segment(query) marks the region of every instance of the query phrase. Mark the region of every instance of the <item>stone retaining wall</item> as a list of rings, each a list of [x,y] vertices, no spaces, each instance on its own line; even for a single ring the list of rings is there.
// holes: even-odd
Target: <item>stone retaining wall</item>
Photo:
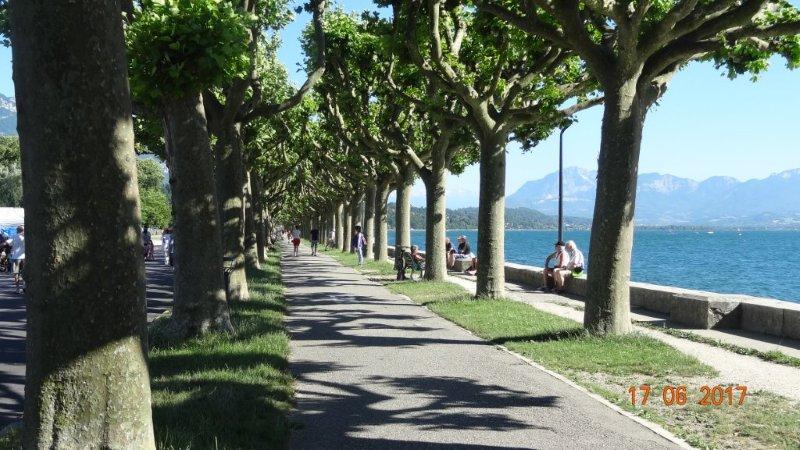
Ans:
[[[631,306],[665,314],[674,322],[697,328],[731,328],[796,339],[800,339],[800,304],[796,303],[736,294],[725,294],[694,290],[636,282],[630,282],[630,296]],[[507,281],[535,288],[541,287],[543,268],[511,263],[505,263],[505,276]],[[567,293],[580,297],[586,295],[586,278],[570,278],[565,287]],[[394,247],[389,246],[389,256],[394,256]]]

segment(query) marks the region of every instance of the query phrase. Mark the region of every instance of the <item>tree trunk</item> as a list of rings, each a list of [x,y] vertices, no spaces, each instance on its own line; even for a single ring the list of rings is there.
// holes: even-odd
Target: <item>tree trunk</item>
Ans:
[[[27,354],[23,448],[155,448],[147,360],[144,266],[140,238],[139,200],[124,39],[119,2],[98,1],[30,0],[9,3],[13,40],[13,75],[15,80],[22,165],[27,243]]]
[[[396,227],[395,245],[397,251],[403,247],[410,247],[411,243],[410,232],[410,222],[411,194],[414,178],[414,168],[409,164],[405,164],[401,170],[400,178],[398,181],[396,200],[395,229]]]
[[[256,246],[258,261],[262,264],[266,262],[266,254],[267,236],[264,218],[264,209],[262,196],[263,192],[259,175],[251,172],[252,201],[254,210],[254,217],[256,233]]]
[[[389,181],[381,178],[378,182],[375,200],[375,230],[374,259],[377,261],[385,261],[388,257],[388,208],[387,203],[390,192],[390,185]]]
[[[338,203],[336,209],[336,233],[335,240],[336,248],[341,249],[345,248],[344,238],[345,230],[345,225],[344,227],[345,220],[344,207],[343,203]]]
[[[431,154],[431,170],[423,179],[426,189],[426,263],[425,276],[426,280],[443,281],[447,272],[445,246],[446,228],[446,195],[447,167],[446,148],[441,148],[437,146]]]
[[[350,242],[352,233],[353,219],[352,212],[352,208],[350,204],[345,203],[343,207],[343,227],[344,225],[341,247],[341,252],[350,252]]]
[[[175,225],[175,255],[174,300],[172,316],[172,333],[178,338],[204,333],[211,330],[232,331],[225,295],[222,268],[220,225],[215,192],[212,156],[201,94],[196,93],[168,102],[164,105],[167,141],[174,167],[174,179],[173,190]]]
[[[634,81],[620,87],[617,95],[606,93],[598,168],[596,200],[590,240],[589,267],[587,278],[587,295],[584,322],[586,329],[599,334],[623,334],[631,331],[629,289],[631,256],[633,241],[635,200],[639,157],[642,133],[647,107],[636,91]]]
[[[245,248],[246,266],[251,269],[261,270],[257,245],[257,235],[253,194],[253,190],[252,186],[253,182],[249,170],[244,173],[246,178],[245,189]]]
[[[350,207],[351,227],[349,235],[348,244],[350,253],[355,253],[353,245],[354,243],[352,238],[355,233],[356,226],[361,226],[359,219],[359,207],[361,195],[358,192],[351,200]]]
[[[508,136],[504,133],[484,135],[481,140],[480,163],[480,182],[478,232],[478,261],[476,297],[501,298],[504,294],[504,274],[505,188],[506,158],[505,147]]]
[[[238,123],[220,133],[217,137],[216,154],[217,165],[216,169],[218,202],[222,221],[222,242],[223,256],[226,266],[230,266],[228,278],[227,293],[227,301],[244,301],[249,300],[249,294],[246,276],[245,263],[244,229],[245,215],[244,201],[245,183],[245,176],[240,137],[240,127]]]
[[[338,216],[336,207],[334,206],[330,214],[328,234],[325,236],[326,244],[330,236],[330,231],[333,230],[335,238],[338,238],[337,226],[338,222],[337,216]]]
[[[375,209],[377,188],[375,184],[370,183],[366,191],[365,204],[365,216],[363,233],[365,234],[368,243],[364,250],[364,259],[374,259],[374,249],[373,244],[375,241]]]

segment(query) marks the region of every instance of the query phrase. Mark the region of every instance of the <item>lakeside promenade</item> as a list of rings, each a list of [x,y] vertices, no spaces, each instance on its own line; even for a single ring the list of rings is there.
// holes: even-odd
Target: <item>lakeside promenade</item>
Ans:
[[[25,380],[25,341],[26,313],[24,296],[15,292],[11,275],[3,273],[0,277],[0,428],[21,419],[23,407]],[[156,246],[156,260],[146,262],[147,302],[148,322],[152,320],[171,307],[173,291],[173,268],[164,265],[161,247]]]
[[[677,448],[676,444],[560,380],[491,345],[419,305],[391,292],[325,255],[310,256],[306,247],[300,257],[292,257],[285,247],[282,268],[289,312],[286,321],[291,333],[292,348],[289,366],[296,379],[297,407],[291,418],[301,425],[292,435],[291,446],[298,449],[391,448],[612,448],[616,449]]]

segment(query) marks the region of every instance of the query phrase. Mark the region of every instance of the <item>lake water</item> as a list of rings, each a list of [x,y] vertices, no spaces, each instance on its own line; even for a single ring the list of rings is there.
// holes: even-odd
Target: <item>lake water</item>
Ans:
[[[762,297],[768,297],[800,303],[800,231],[717,231],[712,234],[702,231],[637,230],[635,234],[632,267],[632,280],[657,284],[725,293],[747,294]],[[506,232],[505,249],[507,262],[542,266],[546,255],[552,251],[557,235],[556,231],[510,230]],[[588,259],[589,231],[566,231],[563,240],[573,239]],[[477,255],[476,230],[450,230],[447,234],[455,245],[458,234],[466,235],[473,250]],[[425,237],[423,230],[413,230],[412,243],[424,250]],[[394,230],[389,230],[389,245],[394,244]]]

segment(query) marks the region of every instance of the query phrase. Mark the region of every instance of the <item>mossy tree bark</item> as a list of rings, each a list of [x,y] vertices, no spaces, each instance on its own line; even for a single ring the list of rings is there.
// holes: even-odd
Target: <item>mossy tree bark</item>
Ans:
[[[240,135],[240,126],[238,123],[224,128],[218,135],[218,140],[216,146],[216,162],[217,192],[220,214],[222,222],[222,243],[223,257],[231,267],[228,278],[227,295],[228,301],[244,301],[249,300],[249,293],[246,276],[245,263],[245,202],[244,197],[246,181]]]
[[[408,163],[403,165],[397,180],[395,226],[396,233],[395,238],[396,251],[403,247],[410,247],[411,243],[410,231],[411,199],[411,192],[413,185],[415,172],[414,167]]]
[[[355,233],[355,227],[363,225],[360,221],[360,208],[361,194],[357,193],[356,195],[352,197],[350,204],[350,209],[351,225],[348,242],[349,252],[354,253],[355,252],[354,247],[355,242],[353,241],[353,237]]]
[[[352,208],[349,202],[344,204],[343,205],[343,233],[341,243],[341,252],[350,252],[350,243],[352,235],[353,223]]]
[[[260,264],[257,245],[257,238],[256,215],[252,184],[253,184],[251,173],[246,170],[245,175],[245,249],[246,267],[253,269],[260,269]]]
[[[374,257],[375,229],[375,211],[377,187],[374,183],[370,183],[367,188],[364,201],[365,207],[364,233],[367,238],[368,244],[364,250],[364,259],[373,259]]]
[[[125,45],[119,2],[98,1],[30,0],[9,3],[13,42],[13,71],[18,102],[18,128],[21,148],[27,242],[27,364],[23,448],[155,448],[151,415],[150,386],[146,361],[146,328],[144,266],[139,238],[140,227],[139,204]]]
[[[598,182],[590,242],[589,267],[587,278],[587,299],[584,320],[585,327],[591,331],[600,334],[623,334],[631,331],[629,286],[631,254],[633,245],[634,215],[638,165],[644,120],[650,103],[648,97],[654,99],[656,94],[650,92],[651,86],[638,86],[635,78],[617,86],[615,90],[606,91],[600,150],[598,161]]]
[[[345,228],[344,223],[345,223],[344,204],[339,202],[336,206],[336,232],[335,230],[336,246],[337,248],[341,249],[345,246],[344,241]]]
[[[501,298],[504,294],[504,243],[505,221],[505,182],[506,160],[505,148],[508,134],[504,133],[487,133],[481,137],[480,166],[480,184],[478,228],[478,257],[479,267],[477,273],[476,297]]]
[[[385,261],[388,257],[388,208],[387,204],[390,191],[390,182],[388,178],[379,178],[377,186],[375,200],[375,222],[374,257],[375,261]]]
[[[426,265],[425,276],[426,280],[443,281],[447,272],[445,246],[446,228],[446,190],[448,158],[447,147],[437,144],[431,153],[430,170],[420,171],[426,190]]]
[[[266,262],[266,257],[267,235],[264,217],[264,208],[262,196],[263,192],[262,183],[258,173],[251,173],[252,201],[253,205],[256,236],[256,248],[258,261],[262,264]]]
[[[175,227],[175,255],[174,301],[172,316],[172,333],[178,338],[200,334],[213,330],[233,331],[229,317],[224,288],[219,215],[215,192],[212,156],[201,95],[197,92],[164,104],[167,146],[173,165],[173,196]]]

